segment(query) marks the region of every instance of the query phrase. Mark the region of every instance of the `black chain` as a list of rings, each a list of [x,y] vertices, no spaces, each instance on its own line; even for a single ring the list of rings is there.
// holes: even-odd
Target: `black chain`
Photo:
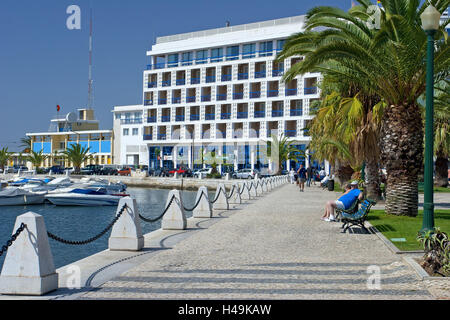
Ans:
[[[214,204],[216,201],[217,203],[217,201],[219,197],[221,195],[219,194],[223,192],[222,188],[219,188],[219,193],[218,191],[217,195],[213,201],[211,201],[211,204]],[[226,197],[226,194],[225,195]]]
[[[118,220],[123,213],[127,208],[129,208],[127,204],[124,204],[124,205],[114,219],[104,230],[94,237],[91,238],[83,241],[76,241],[66,240],[59,237],[49,232],[47,232],[48,236],[52,239],[59,242],[70,245],[84,245],[94,241],[98,239],[108,232]]]
[[[156,222],[162,218],[166,213],[172,204],[173,202],[176,197],[177,196],[173,195],[169,203],[166,207],[162,214],[156,218],[153,219],[147,218],[139,214],[140,219],[148,223],[152,223]]]
[[[13,243],[25,228],[27,227],[26,224],[22,223],[15,233],[15,234],[11,236],[11,239],[7,241],[6,245],[2,246],[1,250],[0,251],[0,256],[2,256],[8,249]]]
[[[200,203],[201,200],[203,196],[206,196],[206,194],[202,191],[199,198],[198,199],[196,203],[193,208],[188,208],[184,207],[184,204],[183,207],[186,212],[187,211],[194,211]]]
[[[229,196],[227,196],[226,195],[227,199],[231,199],[232,195],[233,196],[235,189],[235,185],[233,185],[233,187],[231,191]]]
[[[242,195],[245,189],[245,183],[242,188],[242,191],[239,191],[239,194]]]

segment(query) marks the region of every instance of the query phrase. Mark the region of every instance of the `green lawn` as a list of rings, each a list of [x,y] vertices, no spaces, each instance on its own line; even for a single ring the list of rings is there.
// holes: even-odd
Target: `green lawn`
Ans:
[[[384,210],[371,210],[368,217],[368,221],[380,231],[384,236],[390,240],[393,238],[405,238],[406,242],[391,242],[399,249],[403,251],[419,250],[423,249],[420,244],[416,239],[418,231],[422,228],[423,210],[419,210],[419,213],[417,217],[411,217],[386,215]],[[450,234],[450,210],[435,210],[435,227],[440,227],[441,231]]]

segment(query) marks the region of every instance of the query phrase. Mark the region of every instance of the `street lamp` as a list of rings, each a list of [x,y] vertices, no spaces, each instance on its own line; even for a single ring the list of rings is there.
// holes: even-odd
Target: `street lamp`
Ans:
[[[441,15],[437,9],[430,4],[421,15],[422,27],[425,31],[427,35],[427,52],[426,97],[426,109],[425,132],[425,157],[424,180],[424,208],[423,223],[421,233],[434,230],[434,214],[433,191],[433,162],[434,140],[433,118],[434,114],[434,37],[436,32],[439,28],[440,18]]]

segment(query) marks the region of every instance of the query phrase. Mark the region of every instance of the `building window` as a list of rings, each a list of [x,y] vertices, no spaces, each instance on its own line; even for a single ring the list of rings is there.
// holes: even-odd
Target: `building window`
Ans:
[[[239,46],[230,46],[232,47],[227,47],[227,56],[226,60],[228,61],[231,60],[235,60],[239,58]]]
[[[267,41],[269,42],[261,42],[260,45],[260,56],[271,56],[273,53],[273,42],[271,41]]]
[[[133,136],[137,136],[139,133],[139,128],[133,128],[132,130],[132,134]]]
[[[196,52],[196,63],[199,64],[203,64],[207,62],[207,57],[208,51],[206,50],[201,50]]]
[[[211,49],[211,62],[218,62],[222,60],[223,54],[223,49],[221,48],[214,48],[216,49]]]
[[[277,43],[277,51],[279,51],[283,50],[286,40],[282,39],[284,40],[278,40]]]
[[[182,54],[182,65],[185,66],[192,65],[193,55],[193,53],[191,52],[186,52]]]
[[[128,136],[129,134],[129,129],[128,128],[124,128],[123,130],[123,134],[124,136]]]
[[[168,57],[168,67],[177,67],[178,65],[178,54],[170,54]]]
[[[122,119],[121,118],[121,113],[116,113],[115,115],[115,119],[118,120]]]
[[[255,56],[255,50],[256,46],[253,42],[252,44],[247,44],[243,45],[243,58],[254,58]]]

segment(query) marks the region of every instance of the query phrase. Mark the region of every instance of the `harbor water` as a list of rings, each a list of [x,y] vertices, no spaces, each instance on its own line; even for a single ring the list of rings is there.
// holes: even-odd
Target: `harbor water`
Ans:
[[[113,220],[117,210],[117,206],[108,206],[100,207],[56,206],[49,204],[44,205],[16,206],[0,207],[0,248],[11,238],[17,216],[31,211],[43,216],[48,231],[63,239],[73,241],[84,241],[97,235],[107,227]],[[83,245],[68,245],[49,239],[56,269],[102,251],[108,248],[108,239],[111,231],[108,231],[104,236],[90,243]],[[165,208],[169,190],[137,188],[128,188],[127,192],[136,199],[140,214],[145,217],[152,218],[158,217]],[[182,191],[182,197],[185,207],[193,207],[197,193],[193,191]],[[143,234],[159,229],[161,225],[161,220],[153,223],[141,222]],[[2,267],[6,252],[0,258],[0,267]],[[192,216],[192,212],[186,212],[187,219]],[[214,198],[214,193],[210,193],[210,199]]]

